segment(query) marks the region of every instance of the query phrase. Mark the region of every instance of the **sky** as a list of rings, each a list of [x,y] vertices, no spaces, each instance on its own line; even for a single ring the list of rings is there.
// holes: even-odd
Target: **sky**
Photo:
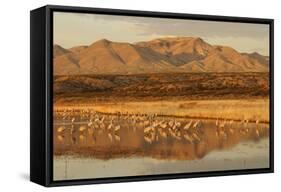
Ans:
[[[269,25],[265,24],[236,23],[228,22],[200,21],[196,20],[176,19],[126,16],[121,16],[94,14],[77,13],[59,12],[55,12],[54,15],[53,30],[54,44],[58,44],[65,48],[69,48],[80,45],[89,45],[100,39],[106,39],[118,42],[127,42],[132,43],[142,41],[146,41],[158,38],[170,36],[177,36],[200,37],[211,45],[221,45],[230,46],[241,52],[246,52],[248,53],[257,52],[264,55],[269,55]]]

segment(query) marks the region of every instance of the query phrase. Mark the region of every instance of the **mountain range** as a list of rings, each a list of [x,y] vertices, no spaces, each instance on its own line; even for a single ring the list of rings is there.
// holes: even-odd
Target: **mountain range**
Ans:
[[[256,52],[252,53],[241,53],[231,47],[226,46],[212,45],[200,38],[190,37],[168,37],[166,38],[160,38],[149,41],[134,43],[113,42],[106,39],[102,39],[87,46],[78,46],[66,49],[59,45],[54,45],[53,50],[54,75],[61,75],[94,74],[134,74],[157,73],[182,72],[190,73],[195,72],[269,72],[269,58]]]

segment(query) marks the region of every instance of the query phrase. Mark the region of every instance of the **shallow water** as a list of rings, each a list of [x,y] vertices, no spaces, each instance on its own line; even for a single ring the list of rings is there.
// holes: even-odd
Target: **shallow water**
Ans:
[[[188,172],[241,169],[262,168],[269,166],[269,125],[244,122],[236,122],[225,120],[204,120],[168,117],[155,117],[147,123],[149,124],[144,126],[144,121],[149,118],[142,120],[128,116],[122,118],[111,115],[100,115],[100,119],[104,118],[103,125],[99,124],[89,124],[89,117],[85,118],[74,116],[63,119],[59,116],[55,118],[54,125],[54,180],[108,177],[121,176],[158,174]],[[172,122],[178,126],[170,126],[167,122]],[[183,128],[192,121],[190,128]],[[109,129],[111,119],[114,119],[111,128]],[[113,130],[120,124],[120,129]]]
[[[233,170],[242,169],[269,168],[269,142],[268,137],[255,143],[251,142],[243,142],[231,149],[226,151],[214,151],[201,159],[193,160],[160,160],[148,157],[137,157],[119,158],[107,160],[104,160],[93,158],[66,156],[56,156],[54,159],[54,180],[81,179],[91,178],[114,177],[124,176],[161,174],[176,173],[184,173],[206,171]]]

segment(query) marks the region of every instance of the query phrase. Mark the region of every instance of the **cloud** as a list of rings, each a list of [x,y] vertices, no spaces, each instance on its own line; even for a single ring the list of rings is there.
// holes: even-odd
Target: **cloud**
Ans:
[[[163,36],[193,36],[200,37],[212,43],[221,44],[226,44],[242,51],[257,50],[264,53],[268,53],[269,47],[268,39],[269,37],[269,25],[263,24],[238,23],[230,22],[203,21],[180,19],[156,18],[146,17],[120,16],[97,14],[65,13],[55,13],[55,17],[57,30],[54,32],[58,34],[56,40],[64,39],[63,44],[70,46],[70,44],[77,43],[80,41],[84,43],[92,43],[91,41],[101,38],[107,38],[111,40],[133,42],[147,40]],[[68,36],[67,40],[64,36]]]

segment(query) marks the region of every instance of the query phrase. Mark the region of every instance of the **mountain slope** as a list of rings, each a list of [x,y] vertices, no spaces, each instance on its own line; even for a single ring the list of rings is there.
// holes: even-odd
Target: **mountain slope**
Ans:
[[[55,59],[55,57],[71,52],[69,50],[65,49],[59,45],[54,45],[53,50],[53,56]]]
[[[169,63],[165,56],[147,48],[139,47],[135,45],[127,43],[117,43],[102,39],[79,51],[76,49],[72,49],[73,52],[63,55],[67,57],[63,58],[60,54],[60,56],[54,58],[55,69],[57,68],[55,71],[55,74],[64,74],[66,71],[60,71],[62,66],[66,67],[70,65],[70,73],[72,73],[74,68],[79,68],[79,72],[77,69],[77,74],[90,74],[94,73],[99,74],[112,74],[110,73],[119,74],[146,73],[150,73],[170,71],[175,71],[179,70],[176,67]],[[61,66],[58,68],[56,66]]]
[[[268,63],[265,58],[265,57],[258,54],[252,55],[241,54],[234,49],[230,47],[224,46],[212,46],[204,41],[200,38],[182,37],[175,38],[161,38],[146,42],[141,42],[137,45],[144,47],[148,47],[158,52],[169,56],[170,62],[176,66],[180,66],[180,68],[185,69],[189,72],[198,72],[202,71],[209,72],[258,72],[268,71],[268,68],[265,63]]]
[[[54,46],[54,73],[57,75],[72,74],[130,74],[153,73],[180,72],[264,72],[268,71],[268,58],[256,53],[249,54],[245,53],[240,53],[231,47],[223,46],[212,46],[200,38],[186,37],[177,37],[173,38],[162,38],[144,42],[134,43],[136,44],[114,42],[104,39],[98,41],[88,46],[79,46],[68,49],[65,49],[57,45]]]

